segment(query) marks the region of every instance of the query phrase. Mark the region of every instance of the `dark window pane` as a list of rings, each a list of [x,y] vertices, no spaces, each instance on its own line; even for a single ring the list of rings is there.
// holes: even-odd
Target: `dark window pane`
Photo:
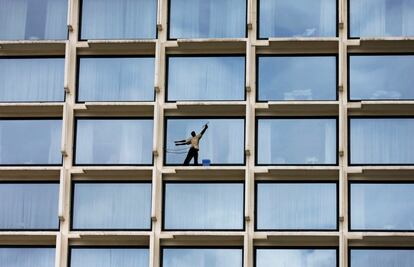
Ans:
[[[260,0],[259,7],[260,10],[259,15],[259,34],[260,38],[279,37],[336,37],[336,0],[315,0],[311,1],[303,0],[290,1],[282,0]]]
[[[209,127],[199,142],[199,156],[198,154],[199,164],[204,159],[209,159],[212,164],[244,164],[244,119],[234,119],[228,118],[218,119],[202,118],[198,119],[168,119],[166,124],[167,128],[166,147],[166,164],[177,164],[181,165],[186,157],[189,147],[183,146],[175,146],[174,141],[191,138],[191,132],[195,131],[198,135],[207,122]]]
[[[270,164],[283,165],[300,164],[313,165],[336,164],[336,154],[337,150],[336,137],[336,119],[309,119],[259,119],[258,122],[257,164]]]
[[[263,101],[278,100],[335,100],[337,87],[336,82],[336,57],[332,56],[260,56],[258,63],[259,72],[258,81],[259,100]]]
[[[154,101],[154,58],[147,57],[133,58],[124,58],[80,58],[79,73],[78,100],[82,102],[91,101]]]
[[[349,66],[350,70],[349,74],[350,92],[350,100],[385,100],[414,99],[414,91],[412,87],[414,83],[414,77],[411,72],[414,68],[414,56],[410,55],[394,56],[396,55],[387,55],[385,56],[350,56]]]
[[[55,183],[53,184],[41,183],[37,184],[33,183],[7,183],[5,184],[0,184],[0,229],[5,230],[9,229],[24,230],[32,230],[42,229],[46,230],[59,228],[58,213],[59,185]]]
[[[193,267],[197,266],[220,267],[243,267],[243,253],[242,249],[229,249],[223,248],[219,249],[215,248],[164,248],[163,251],[162,267]]]
[[[74,185],[73,216],[73,229],[151,229],[151,183],[77,183]]]
[[[246,0],[170,0],[170,20],[169,22],[170,28],[169,36],[174,39],[187,38],[244,38],[246,31]]]
[[[244,203],[244,187],[242,183],[167,183],[165,187],[165,228],[169,230],[191,229],[196,230],[221,229],[230,229],[239,230],[243,229]]]
[[[61,120],[0,120],[0,165],[57,165],[62,163],[62,158],[60,150],[61,140]]]
[[[317,230],[336,229],[337,223],[337,206],[336,183],[257,183],[257,229],[262,230]]]
[[[293,249],[270,249],[264,248],[262,249],[256,249],[256,267],[287,267],[285,266],[294,267],[337,267],[337,253],[335,249]]]
[[[0,0],[0,29],[0,40],[43,40],[48,39],[50,40],[67,39],[67,12],[68,4],[67,0]]]
[[[9,247],[11,248],[4,247],[0,247],[0,266],[9,267],[55,267],[55,248],[29,248]]]
[[[412,267],[414,260],[414,249],[407,249],[399,248],[401,249],[394,248],[396,249],[350,249],[351,257],[350,267]]]
[[[245,58],[233,56],[232,57],[224,56],[210,57],[169,57],[168,62],[168,101],[198,100],[244,100],[245,96]]]
[[[414,2],[410,0],[348,0],[350,4],[350,22],[350,37],[372,37],[403,36],[414,36]]]
[[[350,164],[414,164],[414,141],[413,137],[414,129],[414,118],[376,118],[372,119],[362,118],[353,118],[350,122]]]
[[[129,164],[143,164],[148,165],[152,164],[152,143],[153,121],[148,119],[77,119],[76,147],[76,164],[81,164],[85,165],[92,164],[106,164],[110,165]]]
[[[351,185],[351,209],[351,229],[356,230],[384,230],[388,231],[399,230],[405,230],[414,231],[414,184],[394,184],[390,183],[384,184],[375,184],[371,183],[367,184],[355,183]]]
[[[149,267],[149,252],[147,248],[118,248],[114,247],[112,248],[71,248],[70,267]]]
[[[0,102],[31,102],[64,101],[64,58],[0,58]]]
[[[156,18],[157,0],[151,0],[82,0],[81,29],[81,39],[148,39],[156,37]]]

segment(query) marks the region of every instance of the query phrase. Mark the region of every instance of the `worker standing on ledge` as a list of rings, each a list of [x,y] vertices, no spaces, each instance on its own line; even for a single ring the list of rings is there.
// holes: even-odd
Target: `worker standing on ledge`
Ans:
[[[198,164],[198,160],[199,142],[206,130],[207,130],[208,126],[209,125],[205,124],[202,130],[199,134],[196,134],[195,131],[190,132],[192,137],[191,137],[185,140],[175,141],[175,145],[177,146],[182,145],[191,145],[187,155],[183,164],[185,166],[189,166],[190,161],[194,156],[194,165],[197,166]]]

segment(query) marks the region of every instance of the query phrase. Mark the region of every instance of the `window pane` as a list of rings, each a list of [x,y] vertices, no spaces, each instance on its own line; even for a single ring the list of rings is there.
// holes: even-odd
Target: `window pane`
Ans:
[[[73,216],[73,229],[151,229],[151,183],[77,183],[74,185]]]
[[[278,100],[336,100],[336,56],[260,56],[258,60],[259,75],[258,80],[258,84],[259,100],[263,101]]]
[[[337,267],[337,253],[335,249],[256,249],[256,267],[287,267],[285,266],[294,267]]]
[[[82,57],[79,61],[79,70],[78,101],[84,102],[89,101],[154,101],[154,58],[146,57],[132,58],[86,58]]]
[[[170,0],[170,23],[169,36],[174,39],[187,38],[244,38],[246,33],[246,0]]]
[[[385,230],[389,231],[396,230],[403,230],[414,231],[414,184],[394,184],[390,183],[384,184],[367,184],[355,183],[351,185],[351,205],[350,209],[351,213],[351,229],[356,230]]]
[[[67,0],[0,0],[0,26],[0,40],[43,40],[47,39],[54,40],[67,38],[67,11],[68,5]]]
[[[64,58],[0,58],[0,102],[29,102],[36,101],[40,102],[53,101],[64,101]]]
[[[354,118],[350,120],[350,164],[414,164],[414,141],[413,137],[414,127],[414,118],[376,118],[372,119],[362,118]]]
[[[4,184],[0,184],[0,230],[14,229],[19,230],[40,230],[59,229],[58,212],[59,184],[55,183],[51,184],[43,183],[36,184],[32,183],[8,183]]]
[[[243,230],[244,204],[244,188],[243,183],[166,183],[165,188],[165,217],[164,228],[170,230],[182,229],[197,230],[220,229],[226,229]]]
[[[414,260],[414,249],[398,249],[351,249],[351,260],[350,267],[396,267],[394,266],[403,267],[412,267]]]
[[[258,147],[257,164],[270,164],[283,165],[300,164],[313,165],[336,164],[337,141],[336,134],[336,119],[258,119]]]
[[[82,0],[81,35],[81,39],[85,40],[90,39],[145,39],[156,38],[156,18],[157,0],[119,0],[115,1],[111,0]]]
[[[143,164],[148,165],[152,164],[152,143],[153,121],[148,119],[77,119],[76,147],[76,164],[82,164],[86,165],[91,164],[106,164],[110,165],[129,164]]]
[[[70,267],[149,267],[149,253],[147,248],[115,248],[117,247],[109,248],[81,248],[71,248],[70,253]]]
[[[164,248],[162,251],[163,260],[162,258],[162,267],[193,267],[197,266],[220,267],[242,267],[243,263],[242,256],[243,258],[243,253],[242,249],[232,249],[224,248],[220,249],[212,248],[196,248],[192,249],[188,248]]]
[[[260,12],[259,21],[260,25],[259,30],[259,34],[260,38],[279,37],[336,37],[336,0],[315,0],[311,1],[303,0],[290,1],[282,0],[260,0],[259,7]]]
[[[375,56],[370,56],[351,56],[349,61],[350,67],[349,81],[350,83],[350,100],[383,100],[414,99],[414,90],[412,90],[412,86],[414,83],[414,77],[411,72],[414,68],[414,55],[393,56],[395,55]]]
[[[195,100],[244,100],[245,96],[245,57],[229,56],[207,57],[168,57],[168,101]]]
[[[337,226],[337,198],[336,191],[337,187],[335,183],[257,183],[257,229],[262,230],[323,230],[335,230]]]
[[[9,267],[54,267],[55,255],[55,248],[37,248],[9,247],[11,248],[4,247],[0,247],[0,266]]]
[[[375,37],[398,36],[414,36],[414,2],[411,0],[350,0],[350,37]]]
[[[61,127],[62,121],[59,119],[53,120],[34,120],[0,120],[0,165],[60,165],[62,162],[62,158],[60,150],[61,138]],[[29,141],[29,136],[32,141]]]
[[[198,154],[199,164],[204,159],[209,159],[212,164],[244,164],[244,119],[222,119],[197,118],[193,119],[167,119],[166,156],[166,164],[175,164],[182,165],[185,159],[189,148],[184,146],[178,147],[174,146],[174,141],[191,138],[190,132],[195,131],[198,135],[206,123],[208,123],[208,128],[199,143],[199,156]]]

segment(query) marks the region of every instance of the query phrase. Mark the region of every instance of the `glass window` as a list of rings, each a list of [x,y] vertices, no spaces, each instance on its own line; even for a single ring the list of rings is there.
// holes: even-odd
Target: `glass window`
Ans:
[[[257,229],[262,230],[335,230],[337,227],[337,187],[336,183],[283,183],[261,182],[257,184],[257,201],[256,205],[257,215]]]
[[[245,58],[241,56],[204,56],[200,57],[178,56],[168,57],[168,101],[174,101],[197,100],[245,100]]]
[[[300,119],[296,118],[291,119],[289,118],[264,118],[258,120],[257,137],[257,164],[262,165],[335,165],[337,161],[337,144],[336,119],[324,119],[320,118],[314,119],[304,118]]]
[[[246,0],[170,0],[169,29],[169,37],[173,39],[194,38],[244,38],[246,34]]]
[[[61,131],[62,121],[59,119],[2,119],[0,122],[0,165],[58,165],[62,164],[62,158],[60,149],[61,141]]]
[[[199,141],[199,146],[198,158],[200,163],[204,160],[209,160],[214,165],[244,165],[244,119],[240,118],[223,118],[215,119],[209,118],[175,119],[169,118],[166,124],[167,129],[166,142],[166,165],[182,165],[189,151],[189,146],[175,146],[175,141],[179,141],[183,140],[190,141],[191,133],[193,130],[197,135],[201,133],[203,126],[208,123],[208,128],[202,137]]]
[[[82,12],[81,17],[81,40],[100,39],[147,39],[156,38],[156,24],[157,0],[119,0],[115,1],[111,0],[82,0],[81,3]]]
[[[414,77],[411,72],[414,68],[414,55],[351,55],[349,58],[349,67],[350,99],[353,100],[410,100],[414,99],[414,91],[411,86],[414,84]]]
[[[350,37],[367,37],[408,36],[414,36],[414,2],[411,0],[349,0],[350,9],[349,13],[350,33]]]
[[[153,119],[147,119],[83,119],[78,118],[76,122],[77,123],[76,142],[76,164],[83,165],[152,165],[152,159]]]
[[[283,100],[336,100],[337,83],[336,56],[258,56],[258,98],[260,101]]]
[[[0,183],[0,230],[57,230],[59,226],[58,214],[59,184],[55,183]]]
[[[259,38],[280,37],[335,37],[337,24],[336,19],[336,0],[311,0],[313,1],[303,0],[290,1],[282,0],[260,0],[258,4],[259,6]]]
[[[93,101],[154,101],[154,57],[108,57],[104,58],[90,57],[80,57],[79,63],[78,101],[82,102]]]
[[[83,247],[70,248],[70,267],[149,267],[149,252],[147,248],[138,248],[112,247],[111,248],[105,247],[97,248]]]
[[[352,183],[350,186],[350,215],[351,223],[350,228],[353,230],[402,231],[400,230],[414,231],[414,184],[402,183]]]
[[[0,0],[0,26],[0,40],[50,40],[67,39],[67,12],[68,4],[67,0]]]
[[[168,230],[178,230],[182,229],[189,230],[203,230],[216,229],[242,230],[244,227],[244,188],[243,183],[227,183],[223,182],[217,183],[173,183],[165,183],[164,216],[164,228]]]
[[[414,141],[413,137],[414,129],[414,118],[352,118],[350,121],[350,164],[361,165],[412,164],[414,164]]]
[[[163,248],[162,251],[162,267],[193,267],[197,266],[220,267],[243,267],[243,253],[242,249],[236,248]]]
[[[400,248],[386,249],[377,248],[375,249],[350,249],[350,267],[392,267],[396,266],[401,267],[412,267],[414,260],[414,249],[408,249]]]
[[[138,230],[151,228],[151,183],[82,183],[74,183],[73,216],[72,225],[73,229],[83,230],[88,229],[133,229]]]
[[[55,248],[43,247],[0,247],[0,266],[9,267],[55,267]]]
[[[283,267],[287,266],[292,267],[337,267],[337,249],[323,249],[319,248],[311,249],[295,249],[297,248],[285,249],[261,248],[256,250],[256,267]]]

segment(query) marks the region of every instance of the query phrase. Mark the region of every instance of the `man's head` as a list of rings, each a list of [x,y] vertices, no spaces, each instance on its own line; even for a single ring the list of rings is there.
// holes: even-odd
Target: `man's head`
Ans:
[[[195,131],[192,131],[191,134],[191,136],[195,137],[196,135]]]

